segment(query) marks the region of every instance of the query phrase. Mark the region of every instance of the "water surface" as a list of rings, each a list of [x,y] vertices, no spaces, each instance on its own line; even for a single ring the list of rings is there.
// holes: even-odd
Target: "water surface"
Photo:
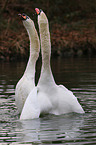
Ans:
[[[96,144],[96,58],[78,58],[72,59],[66,58],[68,59],[55,58],[57,59],[52,59],[52,70],[57,84],[62,84],[72,91],[78,99],[80,103],[84,109],[86,113],[83,115],[72,113],[58,116],[52,115],[47,115],[42,117],[38,119],[21,121],[19,119],[17,108],[14,102],[14,92],[15,86],[18,81],[21,77],[24,71],[26,64],[25,62],[9,62],[11,63],[4,62],[0,62],[0,143],[13,144],[17,143],[30,144],[61,144],[74,145],[81,144],[85,145],[90,144]],[[38,79],[38,75],[40,71],[40,64],[38,60],[37,69],[38,73],[36,75],[36,83]]]

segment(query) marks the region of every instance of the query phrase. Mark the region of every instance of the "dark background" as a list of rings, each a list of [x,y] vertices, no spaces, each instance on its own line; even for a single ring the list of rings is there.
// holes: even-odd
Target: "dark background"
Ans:
[[[28,58],[29,50],[29,41],[27,33],[21,21],[18,16],[19,13],[25,13],[34,20],[37,29],[38,31],[37,16],[35,13],[35,9],[36,7],[42,9],[46,14],[48,18],[50,26],[51,39],[52,47],[52,56],[73,57],[79,57],[86,56],[91,57],[96,56],[96,0],[69,0],[71,1],[65,0],[0,0],[0,60],[11,60],[15,59],[15,60],[19,59]]]

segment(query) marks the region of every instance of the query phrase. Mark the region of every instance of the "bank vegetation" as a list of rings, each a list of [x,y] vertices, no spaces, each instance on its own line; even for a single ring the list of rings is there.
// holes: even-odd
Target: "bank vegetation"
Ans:
[[[46,14],[49,20],[50,28],[51,39],[52,49],[52,56],[55,57],[59,56],[64,57],[91,57],[96,56],[96,0],[73,0],[69,1],[67,0],[36,0],[35,1],[31,0],[0,0],[0,60],[10,60],[27,59],[29,54],[29,41],[27,33],[21,21],[18,16],[19,13],[26,13],[29,17],[33,19],[35,23],[37,31],[38,31],[37,19],[37,15],[35,13],[35,8],[37,7],[42,9]]]

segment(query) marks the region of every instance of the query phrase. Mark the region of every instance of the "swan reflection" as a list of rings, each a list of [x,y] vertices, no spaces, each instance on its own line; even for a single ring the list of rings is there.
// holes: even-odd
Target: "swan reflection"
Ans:
[[[56,116],[52,115],[48,115],[48,116],[37,119],[29,120],[20,121],[19,124],[20,124],[19,128],[15,131],[23,135],[19,138],[18,142],[45,142],[60,141],[62,142],[66,140],[73,140],[80,137],[81,133],[80,129],[83,125],[84,120],[82,114],[81,116],[76,114],[68,114],[64,115]],[[18,134],[17,135],[18,137]]]

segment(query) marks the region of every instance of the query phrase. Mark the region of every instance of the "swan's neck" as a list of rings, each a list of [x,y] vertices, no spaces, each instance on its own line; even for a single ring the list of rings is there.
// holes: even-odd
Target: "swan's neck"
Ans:
[[[42,82],[42,83],[47,81],[48,83],[50,81],[54,83],[54,79],[51,71],[50,60],[51,52],[51,48],[50,35],[48,23],[39,23],[39,27],[40,33],[41,44],[42,58],[42,65],[41,74],[40,78],[39,83]]]
[[[29,36],[30,44],[30,53],[29,58],[26,69],[24,74],[25,74],[30,77],[30,76],[34,78],[35,74],[35,65],[37,60],[39,56],[39,40],[37,32],[35,28],[34,24],[30,27],[26,26],[28,27],[26,28]]]

